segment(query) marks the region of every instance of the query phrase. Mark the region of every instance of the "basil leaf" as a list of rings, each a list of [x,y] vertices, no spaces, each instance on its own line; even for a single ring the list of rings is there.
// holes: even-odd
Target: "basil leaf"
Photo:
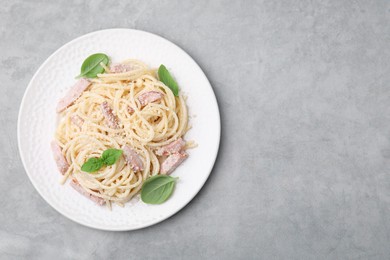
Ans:
[[[170,88],[175,96],[178,96],[179,89],[178,85],[164,65],[160,65],[159,69],[158,70],[158,74],[160,81]]]
[[[102,160],[105,165],[111,165],[115,164],[115,162],[119,159],[123,152],[122,150],[118,149],[109,149],[104,151],[101,157]]]
[[[106,65],[107,65],[109,61],[109,59],[107,55],[102,53],[98,53],[91,55],[87,58],[86,58],[81,67],[81,71],[79,76],[76,77],[78,78],[83,77],[90,78],[94,78],[99,74],[104,72],[104,68],[99,64],[102,63]]]
[[[142,201],[148,204],[160,204],[164,202],[169,198],[173,191],[176,179],[167,175],[157,175],[147,179],[142,186],[141,197]]]
[[[81,168],[82,171],[90,173],[98,171],[103,166],[103,162],[101,158],[91,158],[87,160],[88,161],[84,163]]]

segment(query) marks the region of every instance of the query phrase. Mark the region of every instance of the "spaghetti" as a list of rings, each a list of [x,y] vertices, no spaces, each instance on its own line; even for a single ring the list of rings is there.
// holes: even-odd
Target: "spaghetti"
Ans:
[[[60,113],[60,120],[55,135],[56,142],[61,149],[61,152],[69,166],[64,173],[62,184],[70,177],[74,183],[79,184],[85,193],[103,201],[109,206],[114,203],[122,206],[141,190],[143,182],[149,177],[168,172],[161,172],[161,165],[168,156],[158,151],[180,139],[187,132],[188,117],[185,99],[180,94],[177,98],[168,86],[156,79],[156,72],[140,61],[134,60],[127,60],[115,67],[105,68],[106,73],[98,74],[96,79],[91,79],[89,85],[73,103]],[[114,164],[103,168],[93,174],[82,171],[81,167],[89,158],[98,157],[106,150],[111,148],[122,149],[128,147],[133,150],[142,162],[143,167],[133,168],[124,155]],[[180,154],[186,156],[183,150]]]

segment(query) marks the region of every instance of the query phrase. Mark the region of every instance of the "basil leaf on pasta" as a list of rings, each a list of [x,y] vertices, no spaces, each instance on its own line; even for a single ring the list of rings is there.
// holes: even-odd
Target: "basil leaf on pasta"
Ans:
[[[176,179],[167,175],[157,175],[147,179],[143,184],[141,192],[141,197],[142,201],[148,204],[160,204],[164,202],[169,198],[173,191]]]
[[[103,162],[101,158],[91,158],[87,160],[88,161],[84,163],[81,168],[82,171],[90,173],[98,171],[103,166]]]
[[[170,88],[175,96],[178,96],[179,89],[178,85],[169,72],[164,65],[160,65],[159,69],[158,70],[158,74],[160,81]]]
[[[98,74],[103,73],[105,69],[101,66],[101,62],[105,65],[107,65],[109,61],[109,59],[107,55],[102,53],[95,53],[97,54],[90,55],[83,63],[81,67],[81,71],[79,76],[76,77],[78,78],[82,77],[89,78],[95,78]]]
[[[122,150],[118,149],[109,149],[104,151],[101,157],[102,160],[105,165],[111,165],[115,164],[118,159],[119,159],[123,152]]]

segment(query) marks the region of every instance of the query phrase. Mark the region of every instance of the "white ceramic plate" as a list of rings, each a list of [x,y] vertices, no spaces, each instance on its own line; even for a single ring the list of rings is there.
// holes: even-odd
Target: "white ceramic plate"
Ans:
[[[215,96],[208,80],[200,68],[190,56],[174,44],[158,36],[141,31],[126,29],[111,29],[91,33],[78,38],[68,43],[59,49],[46,60],[34,75],[27,88],[20,107],[18,122],[18,142],[21,158],[29,178],[39,193],[52,207],[65,216],[81,224],[94,228],[106,230],[132,230],[150,226],[166,219],[182,209],[200,190],[210,174],[218,152],[220,137],[220,116]],[[90,55],[97,52],[106,53],[114,63],[129,58],[140,59],[155,68],[164,63],[176,78],[182,92],[188,96],[188,107],[191,118],[190,123],[193,127],[186,135],[186,140],[194,140],[198,143],[198,147],[189,151],[189,158],[171,175],[179,177],[174,193],[168,201],[160,205],[146,205],[136,197],[123,208],[114,205],[112,212],[105,207],[98,206],[72,189],[69,184],[59,185],[60,175],[53,159],[50,147],[50,143],[54,135],[57,116],[55,109],[57,102],[75,81],[75,76],[79,74],[80,67],[84,59]]]

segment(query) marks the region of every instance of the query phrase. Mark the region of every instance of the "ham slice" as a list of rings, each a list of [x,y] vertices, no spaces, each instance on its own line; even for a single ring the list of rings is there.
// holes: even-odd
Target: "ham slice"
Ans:
[[[160,100],[160,99],[165,95],[160,92],[156,91],[150,91],[143,93],[139,96],[138,95],[138,99],[141,105],[144,106],[150,103]]]
[[[129,164],[134,172],[141,171],[144,169],[142,160],[141,159],[139,155],[131,148],[127,145],[126,144],[123,148],[123,150],[126,162]]]
[[[62,153],[61,147],[58,145],[56,141],[52,141],[51,143],[51,147],[55,161],[57,165],[57,167],[61,174],[64,175],[68,169],[69,167],[69,165]]]
[[[165,156],[176,153],[180,153],[183,149],[184,148],[186,143],[185,142],[182,138],[180,138],[175,141],[174,141],[169,144],[162,147],[156,151],[156,154],[160,156]]]
[[[81,194],[88,198],[96,203],[101,206],[105,204],[105,200],[102,198],[98,197],[95,195],[91,194],[85,190],[83,188],[77,181],[76,179],[72,179],[72,180],[70,183],[71,186],[77,191]]]
[[[83,126],[84,121],[80,116],[76,115],[72,115],[70,118],[72,123],[79,127],[81,130],[82,124]]]
[[[114,129],[118,129],[119,127],[118,119],[113,113],[113,111],[110,106],[109,106],[107,101],[104,101],[101,105],[101,109],[102,113],[106,120],[107,126]]]
[[[122,64],[118,63],[120,64],[114,64],[110,66],[110,72],[113,73],[122,73],[134,70],[137,68],[130,64]]]
[[[163,174],[169,174],[175,170],[188,156],[188,154],[184,152],[180,152],[182,153],[176,153],[172,154],[161,164],[160,173]]]
[[[83,78],[78,80],[75,84],[59,102],[56,109],[57,113],[59,113],[66,109],[68,107],[75,102],[88,87],[91,83],[91,82],[86,79]]]

